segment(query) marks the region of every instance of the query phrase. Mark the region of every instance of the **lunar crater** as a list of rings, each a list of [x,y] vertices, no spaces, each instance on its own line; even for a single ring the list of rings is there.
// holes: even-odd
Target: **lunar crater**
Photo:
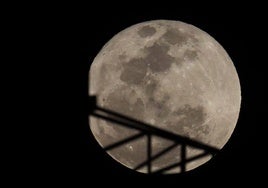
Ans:
[[[137,85],[141,83],[146,75],[147,71],[148,73],[147,66],[153,72],[163,72],[168,73],[164,71],[167,71],[171,66],[171,65],[175,60],[175,58],[171,56],[167,53],[169,49],[170,48],[166,45],[162,44],[161,45],[156,43],[152,46],[148,47],[143,50],[147,52],[147,55],[143,58],[135,58],[125,63],[123,63],[123,69],[119,78],[123,81],[129,84],[135,84]]]
[[[144,38],[147,37],[151,36],[156,33],[156,29],[154,27],[147,25],[148,26],[143,26],[140,30],[139,28],[138,34],[142,37]]]
[[[186,50],[184,54],[184,58],[191,60],[196,60],[198,56],[198,52],[195,50]]]
[[[173,45],[177,44],[180,45],[186,44],[187,42],[191,37],[192,36],[187,33],[184,33],[178,29],[172,28],[168,29],[167,29],[166,33],[164,33],[164,35],[162,37],[165,41]]]
[[[140,58],[138,59],[133,59],[128,62],[124,64],[123,65],[123,69],[121,74],[120,77],[121,80],[129,84],[136,84],[136,85],[142,82],[143,79],[146,75],[147,69],[146,65],[143,60],[144,59]]]
[[[149,65],[149,69],[150,68],[152,72],[162,72],[167,70],[170,68],[171,64],[174,60],[174,57],[170,56],[167,52],[168,52],[169,48],[167,45],[155,43],[154,45],[145,49],[147,51],[148,55],[144,58],[144,62]]]

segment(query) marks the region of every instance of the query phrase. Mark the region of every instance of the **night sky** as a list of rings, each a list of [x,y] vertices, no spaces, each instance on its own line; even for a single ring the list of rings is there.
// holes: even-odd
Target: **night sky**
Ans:
[[[111,186],[124,186],[122,179],[126,180],[129,185],[141,186],[145,183],[152,186],[162,183],[167,187],[177,185],[189,185],[201,181],[199,186],[208,184],[215,185],[211,180],[215,180],[219,186],[223,183],[231,186],[233,182],[261,182],[263,165],[267,162],[263,161],[264,145],[264,137],[260,136],[261,130],[266,124],[262,122],[264,89],[264,61],[260,60],[258,47],[255,43],[259,38],[258,30],[262,27],[256,22],[262,18],[252,14],[251,9],[245,9],[233,10],[229,9],[196,11],[191,8],[176,8],[176,6],[129,10],[119,9],[107,11],[100,6],[92,6],[82,9],[67,9],[57,20],[54,26],[61,28],[57,34],[60,38],[58,50],[63,51],[62,59],[56,61],[55,66],[62,67],[60,81],[55,88],[61,91],[59,98],[62,104],[59,116],[63,136],[54,154],[55,158],[51,166],[50,173],[55,174],[54,178],[64,182],[72,180],[82,183],[88,187],[96,187],[90,183],[99,183],[98,187],[104,184]],[[105,153],[95,140],[89,129],[88,122],[88,111],[93,108],[88,104],[88,73],[91,62],[105,43],[117,33],[129,26],[144,21],[155,19],[168,19],[182,21],[193,25],[207,32],[220,43],[230,56],[236,68],[240,79],[242,98],[240,116],[234,132],[231,138],[219,154],[207,163],[192,171],[177,175],[156,177],[141,174],[120,165]]]

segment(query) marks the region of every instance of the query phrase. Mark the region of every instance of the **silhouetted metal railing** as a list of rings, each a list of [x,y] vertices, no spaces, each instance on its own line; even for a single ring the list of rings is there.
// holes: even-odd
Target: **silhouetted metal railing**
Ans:
[[[185,172],[187,163],[208,155],[214,155],[220,150],[216,148],[188,138],[183,136],[178,135],[171,132],[166,131],[145,123],[110,110],[99,107],[96,103],[96,97],[91,95],[90,100],[91,109],[89,113],[93,116],[99,118],[115,123],[122,126],[141,131],[141,133],[136,134],[132,136],[117,142],[107,146],[104,148],[106,151],[121,146],[121,145],[139,138],[146,135],[147,137],[147,160],[135,167],[134,170],[137,170],[147,165],[148,173],[159,174],[178,166],[181,168],[181,173]],[[181,145],[181,161],[153,172],[152,171],[151,166],[152,161],[158,158],[174,148],[179,145]],[[158,136],[168,140],[176,142],[162,151],[152,156],[152,135]],[[200,154],[193,157],[187,158],[186,155],[186,146],[190,146],[196,148],[204,150],[204,152]]]

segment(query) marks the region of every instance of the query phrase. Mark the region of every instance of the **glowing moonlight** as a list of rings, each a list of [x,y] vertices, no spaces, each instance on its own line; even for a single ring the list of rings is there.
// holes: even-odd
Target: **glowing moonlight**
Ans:
[[[233,63],[228,55],[218,42],[205,32],[191,25],[178,21],[156,20],[137,24],[126,29],[114,36],[102,49],[92,63],[90,70],[90,82],[89,95],[97,95],[97,104],[103,108],[111,110],[162,129],[220,149],[224,146],[230,137],[238,120],[241,98],[239,79]],[[147,173],[147,167],[139,165],[147,160],[147,138],[144,136],[117,146],[111,150],[107,151],[110,156],[123,165],[140,172]],[[103,147],[116,143],[138,133],[138,130],[120,126],[102,119],[90,116],[89,120],[90,128],[99,144]],[[152,172],[158,171],[168,166],[181,161],[181,146],[179,145],[152,161],[151,166]],[[154,157],[174,143],[170,140],[165,139],[156,136],[152,136],[151,150]],[[186,171],[196,168],[209,160],[212,156],[208,156],[186,163]],[[190,147],[186,147],[186,159],[200,154],[204,151]],[[164,173],[180,173],[180,167],[175,167]]]

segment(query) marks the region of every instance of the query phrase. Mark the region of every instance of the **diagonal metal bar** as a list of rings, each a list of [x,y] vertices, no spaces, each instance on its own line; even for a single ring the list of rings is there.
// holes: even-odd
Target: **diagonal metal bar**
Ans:
[[[119,120],[109,117],[102,115],[103,114],[92,113],[91,115],[105,120],[109,121],[113,123],[116,123],[123,126],[134,129],[139,130],[141,130],[137,128],[137,127],[129,125],[128,123],[123,121]]]
[[[172,169],[173,168],[181,165],[182,163],[183,162],[180,162],[176,163],[161,169],[157,171],[153,172],[153,174],[160,174],[165,171],[168,170]],[[198,155],[190,158],[186,159],[184,163],[187,164],[185,163],[190,162],[199,158],[201,158],[207,155],[211,155],[207,152],[205,152],[203,153]]]
[[[98,107],[96,107],[96,109],[106,113],[111,114],[127,121],[129,122],[127,122],[110,117],[107,117],[103,115],[97,114],[93,111],[92,115],[105,119],[109,121],[114,122],[127,127],[132,128],[143,131],[147,134],[151,134],[165,138],[169,140],[173,140],[174,141],[182,144],[185,143],[190,146],[198,148],[203,149],[212,154],[216,154],[219,150],[216,148],[202,143],[173,133],[166,131],[145,123],[141,122],[129,117],[124,116],[115,112],[113,112],[109,110]]]
[[[178,145],[180,144],[176,143],[174,144],[173,144],[165,149],[161,151],[155,155],[151,157],[151,161],[152,161],[160,157],[177,146]],[[143,162],[134,168],[134,170],[137,170],[143,167],[148,164],[149,161],[147,160]]]
[[[145,135],[144,133],[140,133],[136,134],[132,136],[117,142],[113,144],[109,145],[105,147],[104,146],[104,150],[110,150],[123,144],[139,138]]]
[[[137,120],[133,118],[129,117],[126,116],[121,114],[107,109],[97,106],[95,107],[95,111],[99,110],[100,111],[104,112],[110,115],[112,115],[118,118],[124,119],[128,121],[132,121],[131,122],[139,124],[141,123],[145,124],[144,123]]]
[[[135,167],[135,170],[147,165],[148,169],[148,173],[151,173],[151,162],[173,148],[182,143],[181,154],[181,161],[179,162],[153,172],[154,174],[158,174],[176,167],[179,166],[181,167],[181,172],[185,172],[186,168],[186,163],[192,161],[210,154],[215,155],[219,150],[219,149],[188,138],[183,136],[178,135],[171,132],[166,131],[145,123],[110,110],[99,107],[96,105],[93,107],[95,108],[90,111],[90,115],[121,125],[129,128],[138,130],[143,132],[120,141],[110,145],[104,148],[106,150],[112,149],[132,140],[134,140],[142,136],[147,135],[148,140],[147,147],[147,155],[148,159],[144,162]],[[175,142],[175,144],[165,149],[152,157],[151,153],[152,148],[151,143],[151,136],[154,135],[158,136]],[[205,150],[205,152],[196,156],[186,159],[186,145],[197,148]],[[100,114],[95,112],[102,112]]]

